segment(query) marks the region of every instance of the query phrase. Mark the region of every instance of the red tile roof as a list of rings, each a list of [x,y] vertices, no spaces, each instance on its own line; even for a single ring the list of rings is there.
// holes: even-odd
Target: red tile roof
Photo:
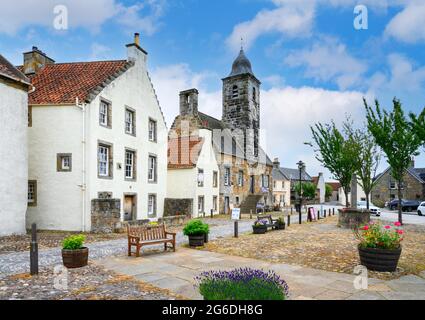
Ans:
[[[204,139],[199,137],[190,137],[181,137],[169,140],[168,145],[168,169],[188,169],[196,167],[199,155],[202,149],[204,143]]]
[[[28,84],[30,81],[24,74],[15,67],[5,58],[1,55],[0,56],[0,75],[2,75],[6,77],[14,80],[18,82],[22,82]]]
[[[80,102],[89,102],[107,85],[114,79],[126,71],[133,64],[124,60],[117,61],[107,61],[89,62],[49,64],[45,66],[34,75],[30,76],[31,82],[35,88],[35,91],[29,95],[29,104],[71,104],[75,103],[77,96]]]
[[[326,184],[330,185],[333,189],[333,191],[337,191],[341,188],[341,184],[338,182],[326,182]]]

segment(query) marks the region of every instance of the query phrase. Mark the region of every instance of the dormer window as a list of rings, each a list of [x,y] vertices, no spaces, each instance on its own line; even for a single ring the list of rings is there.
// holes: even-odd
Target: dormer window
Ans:
[[[236,86],[233,86],[232,91],[232,98],[234,99],[238,98],[239,94],[239,91],[238,86],[234,85]]]

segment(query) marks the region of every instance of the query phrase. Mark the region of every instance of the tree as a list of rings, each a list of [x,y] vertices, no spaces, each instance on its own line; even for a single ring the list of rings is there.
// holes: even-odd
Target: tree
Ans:
[[[303,183],[301,184],[302,188],[302,197],[310,200],[315,198],[316,194],[316,186],[312,183]],[[295,191],[299,194],[301,193],[300,186],[299,182],[295,187]]]
[[[402,191],[403,179],[405,172],[409,167],[411,163],[412,157],[417,156],[419,147],[421,146],[422,142],[414,129],[414,123],[405,116],[401,103],[398,99],[394,98],[393,103],[393,110],[390,112],[382,110],[377,99],[374,107],[368,105],[366,99],[364,99],[367,115],[368,130],[372,135],[376,143],[383,151],[391,168],[392,177],[398,182],[399,216],[399,222],[403,224],[402,207]]]
[[[327,184],[325,186],[326,191],[325,196],[326,200],[327,199],[331,198],[333,194],[333,187],[331,185]]]
[[[366,130],[354,129],[352,122],[348,121],[344,123],[344,130],[351,138],[359,144],[359,152],[356,156],[356,172],[359,184],[362,188],[366,196],[367,209],[369,210],[370,206],[370,195],[376,184],[375,178],[381,158],[381,154],[373,137]]]
[[[330,124],[324,124],[319,123],[312,127],[311,128],[313,138],[318,149],[316,151],[316,159],[326,168],[332,173],[334,179],[339,181],[344,191],[346,200],[346,206],[349,207],[349,202],[348,195],[351,189],[351,181],[357,167],[356,156],[359,152],[359,145],[352,137],[348,136],[344,137],[342,133],[337,129],[334,122]]]

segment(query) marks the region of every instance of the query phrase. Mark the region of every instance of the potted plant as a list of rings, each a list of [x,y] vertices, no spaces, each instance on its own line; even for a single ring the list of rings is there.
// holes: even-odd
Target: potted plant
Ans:
[[[68,268],[80,268],[88,265],[88,261],[89,249],[83,246],[85,239],[85,235],[76,235],[66,238],[63,242],[62,257],[64,266]]]
[[[285,230],[286,226],[286,224],[283,217],[279,217],[277,221],[277,227],[276,225],[277,230]]]
[[[403,241],[403,237],[404,231],[400,228],[401,224],[397,222],[393,225],[387,225],[383,226],[379,223],[372,223],[363,227],[356,231],[356,235],[360,242],[358,249],[361,262],[361,264],[368,268],[369,270],[383,272],[395,272],[402,252],[401,242]]]
[[[205,223],[204,223],[200,220],[190,220],[186,225],[183,230],[184,235],[189,237],[189,245],[192,247],[199,247],[204,246],[205,242],[205,238],[207,234],[208,236],[209,230],[209,225]]]
[[[255,222],[253,226],[253,233],[256,234],[264,234],[267,232],[268,226],[267,228],[268,222],[267,220],[259,220]]]

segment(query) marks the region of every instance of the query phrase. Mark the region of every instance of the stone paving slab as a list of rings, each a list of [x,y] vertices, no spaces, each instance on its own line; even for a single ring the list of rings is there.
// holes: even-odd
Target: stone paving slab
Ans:
[[[166,289],[191,299],[202,299],[195,285],[194,278],[203,271],[216,270],[227,270],[244,267],[249,267],[267,270],[272,269],[287,282],[290,290],[290,298],[294,300],[340,300],[344,299],[355,300],[394,300],[425,299],[424,283],[425,279],[415,276],[409,276],[403,277],[398,280],[387,281],[370,278],[368,290],[355,290],[353,282],[356,276],[352,275],[325,271],[284,264],[274,264],[252,259],[221,254],[217,257],[214,253],[202,254],[198,251],[184,248],[180,248],[176,253],[152,255],[147,258],[122,257],[100,260],[96,262],[118,273],[136,276],[136,278],[158,287]]]

